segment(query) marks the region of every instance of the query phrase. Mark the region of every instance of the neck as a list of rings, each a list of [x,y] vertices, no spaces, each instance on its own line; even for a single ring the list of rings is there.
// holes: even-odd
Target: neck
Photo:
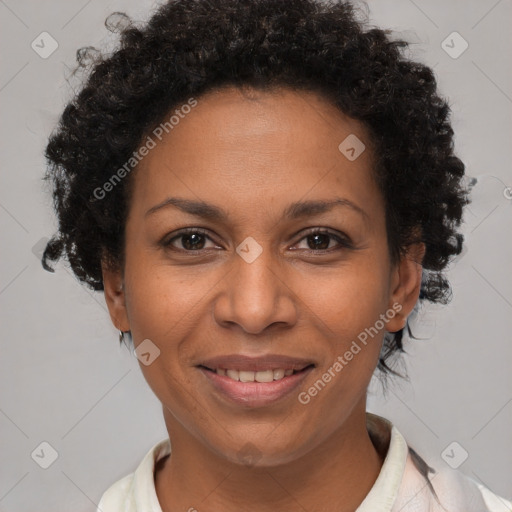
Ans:
[[[161,460],[155,469],[155,483],[157,495],[163,512],[218,510],[229,512],[244,510],[258,512],[306,510],[312,512],[336,511],[341,512],[354,511],[362,502],[375,482],[382,466],[383,456],[378,453],[369,436],[366,426],[365,404],[355,410],[343,425],[320,444],[301,457],[285,464],[270,467],[246,466],[228,461],[195,438],[164,409],[164,415],[172,445],[172,455]]]

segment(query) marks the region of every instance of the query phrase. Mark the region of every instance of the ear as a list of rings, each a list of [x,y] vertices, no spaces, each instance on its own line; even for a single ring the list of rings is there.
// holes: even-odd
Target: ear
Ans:
[[[103,280],[105,301],[107,305],[112,322],[116,328],[122,331],[129,331],[130,329],[126,306],[124,281],[121,270],[115,269],[106,264],[103,259],[101,264]]]
[[[410,245],[406,252],[392,270],[391,275],[391,295],[389,301],[388,307],[396,312],[395,316],[387,322],[386,330],[389,332],[396,332],[405,327],[407,318],[413,309],[418,299],[421,286],[423,265],[422,264],[426,248],[425,244],[423,242]]]

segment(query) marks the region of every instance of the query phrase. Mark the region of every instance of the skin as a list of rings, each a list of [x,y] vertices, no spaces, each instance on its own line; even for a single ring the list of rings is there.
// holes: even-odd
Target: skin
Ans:
[[[135,347],[148,338],[160,349],[160,356],[147,366],[140,364],[144,377],[162,404],[165,422],[172,445],[172,456],[162,460],[155,470],[156,492],[164,512],[186,511],[193,507],[200,511],[353,511],[363,501],[379,474],[383,459],[372,444],[366,426],[366,391],[377,364],[385,329],[381,330],[306,406],[296,396],[311,387],[361,333],[398,302],[403,308],[385,327],[391,333],[403,327],[419,296],[424,244],[414,245],[398,264],[392,265],[388,254],[384,200],[372,176],[373,156],[365,125],[347,117],[316,93],[284,89],[243,94],[230,86],[197,98],[198,104],[145,156],[132,176],[134,186],[126,226],[126,257],[124,269],[116,270],[103,265],[105,297],[113,323],[119,329],[132,332]],[[234,352],[253,356],[275,353],[310,359],[317,365],[298,390],[280,401],[264,407],[249,408],[227,402],[196,367],[201,359]],[[227,223],[192,216],[170,206],[145,217],[145,212],[170,196],[205,201],[226,210]],[[284,210],[293,201],[346,198],[365,210],[367,217],[346,206],[292,221],[281,218]],[[354,134],[366,144],[366,150],[352,163],[337,148],[349,134]],[[235,250],[250,235],[262,247],[262,254],[249,265]],[[317,240],[306,230],[325,227],[335,235],[350,237],[353,248],[341,247],[336,239],[323,235]],[[166,248],[161,243],[172,239],[180,228],[204,228],[208,234],[177,238]],[[247,464],[239,456],[249,445],[259,457]]]

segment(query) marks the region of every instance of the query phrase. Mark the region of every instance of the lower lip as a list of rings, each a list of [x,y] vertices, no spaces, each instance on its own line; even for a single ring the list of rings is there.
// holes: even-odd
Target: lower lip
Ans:
[[[208,378],[209,382],[228,399],[237,404],[249,407],[262,407],[274,403],[288,395],[301,384],[308,374],[315,368],[311,366],[304,370],[268,383],[250,382],[244,382],[236,381],[226,376],[219,375],[211,370],[207,370],[203,367],[198,367],[201,372]]]

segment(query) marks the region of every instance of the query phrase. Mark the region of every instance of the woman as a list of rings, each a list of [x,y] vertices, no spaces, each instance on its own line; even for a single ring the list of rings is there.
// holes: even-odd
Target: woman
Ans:
[[[135,472],[110,486],[97,506],[102,512],[127,511],[303,510],[312,511],[512,511],[512,504],[459,472],[446,468],[430,468],[388,420],[366,412],[366,389],[375,370],[393,374],[391,362],[400,353],[407,318],[419,301],[447,303],[450,288],[443,272],[451,257],[461,253],[463,236],[457,231],[468,195],[462,184],[464,164],[454,155],[448,105],[438,95],[432,70],[403,56],[404,42],[391,40],[382,29],[365,29],[348,2],[326,3],[318,1],[180,0],[163,4],[144,27],[124,26],[118,51],[95,62],[87,83],[65,110],[46,150],[60,228],[43,253],[43,266],[65,254],[78,278],[95,290],[103,290],[113,324],[131,339],[146,381],[161,402],[169,436],[149,451]]]

